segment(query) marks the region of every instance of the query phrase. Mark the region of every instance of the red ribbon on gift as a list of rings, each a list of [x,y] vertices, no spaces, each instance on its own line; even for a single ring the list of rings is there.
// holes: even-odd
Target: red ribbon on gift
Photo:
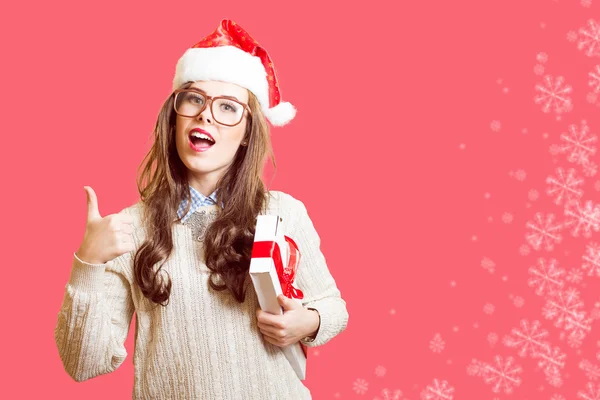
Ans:
[[[272,258],[274,262],[276,270],[282,289],[284,295],[289,298],[303,299],[303,291],[292,286],[300,259],[300,253],[297,244],[289,236],[283,235],[289,247],[290,251],[289,263],[284,267],[281,253],[281,249],[276,241],[262,241],[254,242],[251,257],[254,258]]]
[[[282,289],[284,295],[289,298],[303,299],[304,296],[302,291],[292,286],[300,259],[301,254],[296,243],[289,236],[283,235],[288,245],[290,252],[288,265],[284,267],[280,249],[277,241],[255,241],[253,245],[251,256],[253,258],[272,258],[274,262],[276,270]],[[307,346],[300,342],[300,344],[306,359],[308,356]]]

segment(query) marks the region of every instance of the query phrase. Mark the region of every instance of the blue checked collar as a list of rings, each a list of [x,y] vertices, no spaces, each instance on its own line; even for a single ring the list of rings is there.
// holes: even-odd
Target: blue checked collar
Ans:
[[[214,205],[217,203],[216,198],[216,193],[218,189],[214,191],[211,195],[207,197],[191,186],[189,186],[190,190],[192,204],[190,209],[188,213],[182,218],[181,223],[185,222],[191,215],[195,211],[202,206]],[[177,213],[179,217],[181,217],[187,205],[186,199],[183,199],[179,206]]]

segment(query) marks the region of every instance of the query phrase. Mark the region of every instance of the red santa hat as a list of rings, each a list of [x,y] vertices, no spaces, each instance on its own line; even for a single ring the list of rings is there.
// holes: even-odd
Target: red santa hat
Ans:
[[[296,113],[295,107],[288,102],[282,102],[279,85],[273,64],[266,50],[241,27],[233,21],[223,18],[216,30],[188,49],[177,62],[175,76],[173,80],[173,91],[187,81],[208,80],[214,80],[232,83],[248,89],[256,96],[267,119],[275,126],[280,126],[284,125],[293,119]]]

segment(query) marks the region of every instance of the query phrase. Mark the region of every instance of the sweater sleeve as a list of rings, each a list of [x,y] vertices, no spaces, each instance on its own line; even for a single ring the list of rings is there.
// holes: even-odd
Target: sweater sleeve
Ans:
[[[297,244],[301,255],[296,276],[293,284],[305,294],[302,300],[303,307],[316,309],[320,317],[320,324],[314,341],[310,342],[300,341],[308,347],[316,347],[324,344],[340,333],[346,328],[349,315],[346,307],[346,303],[341,297],[340,291],[337,287],[334,279],[328,269],[325,258],[320,249],[320,238],[308,214],[306,207],[301,201],[296,199],[297,203],[296,215],[292,217],[296,222],[296,226],[292,231],[290,236]]]
[[[55,341],[65,370],[75,381],[80,382],[114,371],[122,364],[127,355],[124,343],[127,338],[134,308],[130,286],[123,272],[131,258],[130,252],[104,264],[90,264],[79,259],[75,253],[69,280],[65,288],[64,295],[54,332]]]

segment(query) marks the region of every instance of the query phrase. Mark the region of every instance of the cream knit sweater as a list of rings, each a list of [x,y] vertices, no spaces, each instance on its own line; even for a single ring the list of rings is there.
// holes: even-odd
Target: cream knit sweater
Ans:
[[[66,287],[55,330],[55,339],[65,371],[78,383],[113,371],[121,365],[128,354],[124,345],[130,326],[132,315],[136,313],[133,399],[211,399],[226,400],[255,399],[312,399],[310,391],[296,375],[280,348],[266,341],[257,326],[256,313],[258,301],[249,277],[245,303],[239,304],[227,291],[217,292],[208,287],[209,270],[203,261],[202,243],[193,240],[190,228],[182,224],[173,225],[174,250],[163,269],[168,271],[172,281],[170,300],[166,307],[154,304],[143,296],[133,277],[133,256],[145,239],[145,230],[140,221],[142,204],[141,200],[121,211],[134,217],[134,240],[136,249],[104,264],[88,264],[74,255],[70,277]],[[321,321],[316,340],[305,345],[309,347],[322,346],[347,327],[348,311],[320,249],[320,239],[303,203],[282,191],[271,191],[267,214],[279,214],[286,222],[286,234],[295,240],[301,252],[301,258],[294,284],[304,292],[303,306],[318,309]],[[310,376],[310,356],[307,362],[307,376]],[[218,206],[210,205],[198,208],[208,210]]]

